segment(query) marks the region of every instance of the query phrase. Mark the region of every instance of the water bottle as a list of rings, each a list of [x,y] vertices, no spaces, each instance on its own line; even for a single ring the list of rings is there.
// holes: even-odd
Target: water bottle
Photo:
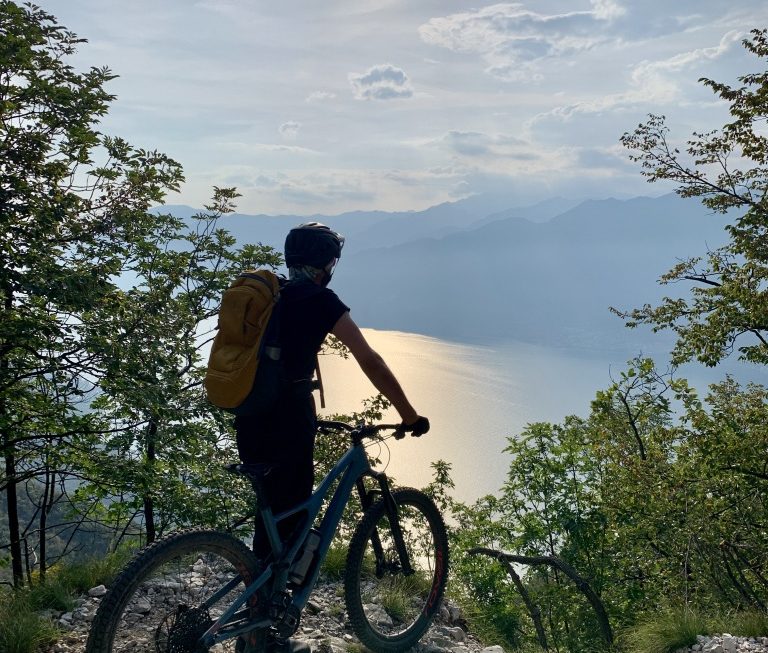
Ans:
[[[320,534],[316,529],[311,529],[308,534],[305,543],[304,549],[300,556],[289,570],[289,581],[296,585],[301,585],[305,578],[321,540]]]

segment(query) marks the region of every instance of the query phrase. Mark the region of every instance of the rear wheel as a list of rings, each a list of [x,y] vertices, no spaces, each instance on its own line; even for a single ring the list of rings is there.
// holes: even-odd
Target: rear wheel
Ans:
[[[350,621],[356,634],[364,645],[377,653],[393,653],[409,649],[421,638],[439,609],[447,580],[448,546],[444,522],[437,508],[430,498],[417,490],[405,488],[392,492],[397,508],[398,518],[411,568],[406,571],[397,550],[384,500],[379,501],[369,508],[355,531],[350,544],[345,575],[345,598]]]
[[[97,610],[86,646],[86,653],[200,653],[206,649],[199,644],[200,638],[255,577],[258,570],[258,563],[252,552],[240,541],[229,535],[213,531],[193,530],[174,534],[151,545],[138,554],[117,578]],[[215,645],[210,650],[217,653],[235,652],[236,640],[232,638]],[[248,619],[248,606],[240,609],[242,619]]]

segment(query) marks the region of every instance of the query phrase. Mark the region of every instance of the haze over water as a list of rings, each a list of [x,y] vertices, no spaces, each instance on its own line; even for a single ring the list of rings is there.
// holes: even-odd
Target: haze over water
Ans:
[[[498,491],[505,479],[509,462],[508,454],[503,453],[508,437],[520,434],[526,424],[539,421],[560,422],[567,415],[587,416],[595,392],[611,385],[611,376],[617,380],[633,353],[570,351],[516,342],[485,346],[454,343],[416,334],[364,329],[365,336],[392,368],[417,410],[430,418],[431,432],[419,439],[409,437],[401,441],[387,440],[390,452],[382,451],[381,458],[400,485],[422,486],[431,479],[430,463],[438,458],[451,462],[456,498],[467,501]],[[320,363],[324,382],[326,402],[325,415],[360,410],[362,399],[375,395],[375,390],[352,359],[344,360],[337,356],[322,356]],[[678,372],[704,395],[707,384],[720,380],[729,372],[742,383],[750,381],[768,384],[768,374],[761,368],[731,361],[713,370],[692,364]],[[389,410],[384,421],[398,422],[396,411]],[[665,356],[656,356],[659,367],[665,369]]]

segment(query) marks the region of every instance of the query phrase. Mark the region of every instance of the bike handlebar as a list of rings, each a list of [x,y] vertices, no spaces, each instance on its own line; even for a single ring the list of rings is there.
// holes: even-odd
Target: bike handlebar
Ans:
[[[362,423],[354,425],[339,421],[327,420],[317,420],[317,426],[319,431],[328,431],[332,430],[349,432],[354,437],[361,439],[368,437],[373,437],[381,431],[395,431],[395,439],[402,439],[408,430],[408,427],[402,424],[368,424]]]

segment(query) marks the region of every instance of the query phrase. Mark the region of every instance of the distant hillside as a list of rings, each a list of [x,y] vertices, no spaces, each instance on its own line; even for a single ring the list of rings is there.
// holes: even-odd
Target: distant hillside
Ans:
[[[303,222],[318,221],[328,225],[344,234],[347,239],[345,253],[359,251],[369,248],[403,244],[419,238],[443,236],[512,215],[536,222],[548,220],[577,204],[574,200],[556,198],[529,206],[510,208],[508,201],[495,197],[477,196],[456,202],[441,204],[422,211],[397,212],[369,211],[357,211],[334,216],[318,215],[307,216],[285,215],[281,216],[233,214],[224,216],[221,220],[221,225],[233,234],[239,242],[259,242],[281,249],[287,232],[292,227]],[[182,205],[170,205],[161,208],[183,219],[189,219],[198,209]]]
[[[370,327],[414,332],[462,341],[519,340],[569,348],[626,348],[629,341],[635,349],[664,349],[668,341],[657,335],[626,330],[620,320],[608,312],[608,306],[632,308],[682,289],[658,286],[657,279],[680,258],[702,254],[724,242],[724,216],[713,216],[694,200],[683,200],[672,194],[654,198],[591,200],[579,203],[556,198],[530,207],[499,209],[498,198],[492,201],[475,198],[407,213],[357,212],[334,216],[226,216],[221,223],[242,242],[260,242],[280,248],[289,227],[314,218],[344,232],[348,241],[333,284],[359,324]],[[194,211],[188,207],[166,207],[176,214],[187,218]]]
[[[595,348],[623,347],[629,338],[645,346],[662,345],[658,336],[627,331],[619,319],[608,312],[609,305],[628,308],[657,300],[664,293],[675,292],[676,288],[660,288],[655,281],[680,258],[699,254],[724,242],[723,217],[709,215],[699,204],[670,195],[664,197],[584,202],[547,222],[536,224],[521,218],[507,218],[440,238],[416,240],[396,247],[372,249],[348,257],[338,269],[335,285],[360,323],[381,328],[411,331],[460,340],[514,339],[557,346]]]

